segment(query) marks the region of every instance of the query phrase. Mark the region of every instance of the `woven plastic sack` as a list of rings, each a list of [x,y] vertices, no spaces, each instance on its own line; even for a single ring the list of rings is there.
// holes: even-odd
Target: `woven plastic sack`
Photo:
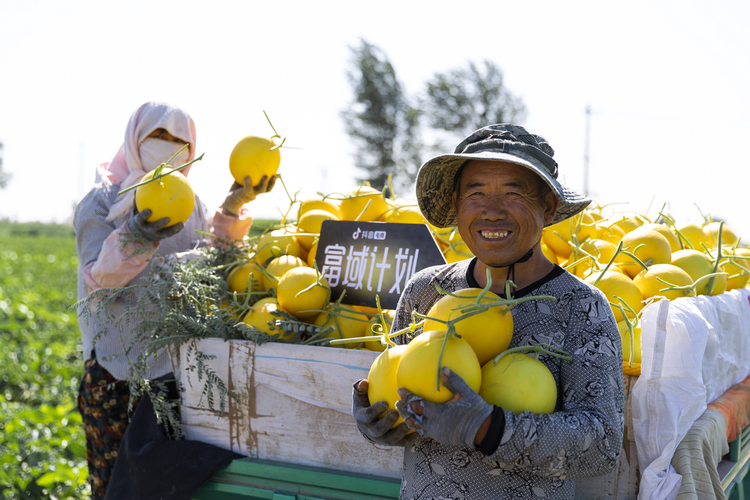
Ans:
[[[719,296],[676,299],[671,302],[664,300],[649,305],[643,312],[641,327],[642,354],[641,375],[633,389],[633,423],[639,462],[642,472],[638,499],[671,499],[676,498],[682,478],[672,467],[670,462],[677,446],[693,424],[704,412],[708,404],[748,375],[750,364],[750,308],[747,290],[736,290]]]

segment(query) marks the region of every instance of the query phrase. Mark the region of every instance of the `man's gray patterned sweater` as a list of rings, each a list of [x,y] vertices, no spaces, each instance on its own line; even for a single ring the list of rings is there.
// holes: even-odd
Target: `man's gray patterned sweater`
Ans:
[[[514,293],[514,297],[547,295],[556,297],[557,301],[537,300],[521,303],[513,308],[514,332],[510,347],[548,343],[572,355],[572,363],[547,355],[540,356],[540,360],[550,369],[557,383],[558,398],[554,413],[537,415],[527,412],[518,415],[496,408],[487,440],[495,434],[496,449],[488,450],[484,441],[478,450],[465,447],[443,445],[429,438],[420,438],[406,449],[400,499],[568,499],[574,496],[575,478],[604,475],[617,465],[622,442],[624,411],[621,342],[615,320],[605,297],[602,292],[557,267],[542,280]],[[473,278],[474,259],[425,269],[411,279],[399,301],[392,329],[405,328],[411,320],[411,311],[426,313],[440,297],[434,283],[449,291],[479,286]]]

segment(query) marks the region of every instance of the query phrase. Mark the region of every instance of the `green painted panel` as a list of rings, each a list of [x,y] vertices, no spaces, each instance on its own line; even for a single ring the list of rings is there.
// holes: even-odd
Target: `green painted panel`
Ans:
[[[735,461],[739,461],[740,457],[744,454],[747,448],[750,443],[750,425],[749,427],[744,428],[734,441],[730,445],[730,460]]]
[[[193,500],[266,500],[274,500],[274,492],[269,490],[234,484],[220,483],[209,481],[193,496]]]
[[[297,500],[378,500],[397,499],[400,488],[400,481],[395,479],[275,462],[247,458],[234,461],[220,471],[194,496],[194,500],[243,499]]]

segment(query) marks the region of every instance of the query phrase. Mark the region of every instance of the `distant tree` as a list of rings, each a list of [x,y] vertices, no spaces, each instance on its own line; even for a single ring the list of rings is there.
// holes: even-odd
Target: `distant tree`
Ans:
[[[511,94],[504,84],[502,71],[496,63],[485,60],[482,68],[469,61],[467,68],[459,68],[436,74],[427,82],[422,95],[411,104],[396,76],[395,71],[384,52],[362,39],[359,47],[351,48],[352,57],[346,74],[354,92],[354,98],[349,108],[342,112],[346,130],[356,146],[355,164],[363,174],[357,181],[367,180],[379,190],[386,183],[388,175],[392,173],[397,190],[413,183],[424,153],[428,150],[444,152],[476,129],[495,123],[523,123],[527,111],[521,99]],[[422,128],[425,124],[424,133],[430,140],[429,146],[422,140]]]
[[[10,173],[3,171],[3,155],[2,153],[3,149],[3,145],[0,141],[0,189],[4,189],[9,182],[12,176]]]
[[[419,127],[421,113],[418,108],[411,106],[386,55],[377,47],[361,39],[359,47],[350,47],[352,56],[347,73],[347,77],[354,91],[354,98],[349,108],[341,113],[346,129],[356,146],[355,164],[362,173],[358,181],[369,181],[374,188],[381,189],[385,185],[389,174],[394,175],[394,184],[400,188],[411,184],[421,163],[421,142]]]
[[[484,60],[484,73],[473,62],[469,62],[468,68],[453,69],[445,73],[437,73],[427,83],[422,105],[424,114],[430,127],[447,132],[456,139],[461,140],[472,132],[487,125],[498,123],[522,123],[526,115],[526,109],[520,98],[513,96],[504,85],[502,71],[494,62]]]

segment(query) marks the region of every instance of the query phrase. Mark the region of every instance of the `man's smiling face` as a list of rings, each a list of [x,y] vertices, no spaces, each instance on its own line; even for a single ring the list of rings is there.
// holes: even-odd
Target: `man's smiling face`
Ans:
[[[471,160],[463,167],[457,192],[453,193],[453,203],[457,214],[458,230],[471,251],[483,263],[491,267],[505,267],[514,263],[540,242],[543,227],[554,217],[557,205],[554,193],[548,191],[546,195],[542,195],[543,180],[532,171],[524,167],[509,163],[485,160]]]

